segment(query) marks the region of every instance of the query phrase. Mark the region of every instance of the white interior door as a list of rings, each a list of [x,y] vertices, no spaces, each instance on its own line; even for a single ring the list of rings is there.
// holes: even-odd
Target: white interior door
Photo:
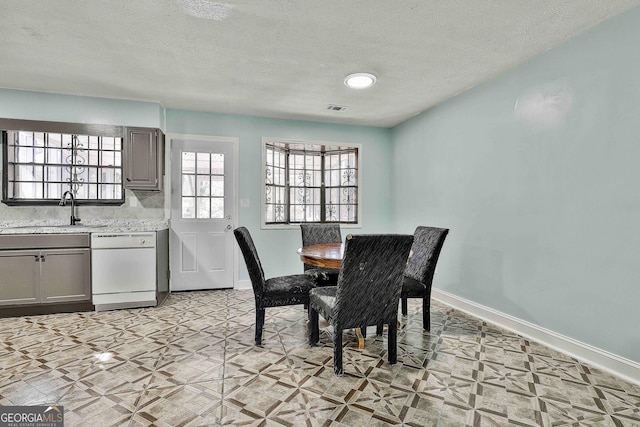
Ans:
[[[236,222],[236,158],[238,140],[234,138],[187,136],[171,138],[171,218],[170,249],[171,277],[170,286],[172,291],[230,288],[234,288],[235,254],[235,244],[233,229]]]

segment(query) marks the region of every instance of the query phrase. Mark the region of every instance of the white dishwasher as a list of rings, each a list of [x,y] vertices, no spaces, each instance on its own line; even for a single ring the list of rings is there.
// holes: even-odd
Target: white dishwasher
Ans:
[[[156,306],[156,232],[131,233],[91,233],[92,282],[92,298],[96,311],[125,308]]]

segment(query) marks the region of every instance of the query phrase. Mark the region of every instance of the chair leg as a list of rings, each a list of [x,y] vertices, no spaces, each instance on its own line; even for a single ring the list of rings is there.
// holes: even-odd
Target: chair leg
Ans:
[[[403,316],[406,316],[408,312],[408,299],[406,296],[402,296],[404,297],[401,297],[401,311]]]
[[[430,331],[430,298],[428,297],[424,297],[423,300],[423,329],[427,331]]]
[[[256,308],[256,323],[255,340],[255,344],[257,345],[261,345],[262,341],[262,335],[265,317],[265,309],[263,308]]]
[[[383,334],[384,324],[382,323],[380,323],[376,325],[376,334],[377,336],[381,336]]]
[[[334,345],[334,373],[337,375],[343,375],[343,354],[342,337],[343,333],[341,327],[334,325],[333,343]]]
[[[388,359],[390,364],[395,364],[397,361],[397,320],[390,320],[388,324]]]
[[[367,334],[367,327],[365,326],[361,326],[363,327],[360,327],[361,334],[363,338],[366,338]]]
[[[309,324],[309,345],[315,346],[319,341],[319,316],[318,312],[309,306],[308,315],[310,323]]]

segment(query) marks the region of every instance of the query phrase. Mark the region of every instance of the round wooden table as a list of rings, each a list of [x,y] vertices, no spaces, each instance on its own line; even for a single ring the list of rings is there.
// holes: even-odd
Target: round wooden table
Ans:
[[[320,244],[305,246],[296,250],[303,263],[319,267],[340,269],[342,262],[344,250],[344,243],[331,243],[329,244]]]

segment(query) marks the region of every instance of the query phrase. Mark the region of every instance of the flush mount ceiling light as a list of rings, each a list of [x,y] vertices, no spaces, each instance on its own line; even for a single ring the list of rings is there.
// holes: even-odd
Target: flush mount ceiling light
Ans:
[[[347,87],[355,89],[364,89],[373,86],[376,82],[376,78],[373,74],[367,73],[355,73],[345,76],[344,83]]]
[[[218,21],[227,19],[233,6],[229,4],[222,3],[206,0],[178,0],[178,3],[183,12],[188,15],[203,19],[216,20]]]

